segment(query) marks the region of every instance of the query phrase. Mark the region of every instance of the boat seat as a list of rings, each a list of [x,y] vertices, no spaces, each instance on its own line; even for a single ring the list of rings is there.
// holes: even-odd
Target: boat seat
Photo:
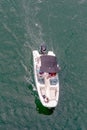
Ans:
[[[52,87],[51,86],[49,93],[49,99],[51,100],[55,100],[56,98],[57,89]],[[47,94],[46,93],[45,87],[40,87],[41,94],[42,96]]]
[[[44,95],[45,95],[46,91],[45,92],[45,87],[40,87],[41,94]]]
[[[56,99],[56,95],[57,89],[52,87],[51,89],[50,87],[50,99],[52,100]]]

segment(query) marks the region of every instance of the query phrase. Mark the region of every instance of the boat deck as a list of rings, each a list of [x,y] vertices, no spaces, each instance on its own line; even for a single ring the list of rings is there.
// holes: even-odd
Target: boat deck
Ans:
[[[46,89],[46,87],[40,87],[41,95],[44,96],[48,97],[50,101],[51,100],[56,100],[57,88],[51,87],[50,88],[48,92]],[[48,94],[49,96],[50,97],[47,96]]]

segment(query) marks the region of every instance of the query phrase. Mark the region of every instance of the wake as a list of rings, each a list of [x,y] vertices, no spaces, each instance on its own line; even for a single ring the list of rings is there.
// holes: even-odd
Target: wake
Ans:
[[[31,70],[28,70],[28,67],[22,62],[24,61],[20,61],[21,64],[25,71],[28,76],[26,76],[25,74],[24,79],[26,82],[27,83],[32,86],[34,92],[35,90],[36,92],[36,88],[33,82],[33,80],[31,74]]]

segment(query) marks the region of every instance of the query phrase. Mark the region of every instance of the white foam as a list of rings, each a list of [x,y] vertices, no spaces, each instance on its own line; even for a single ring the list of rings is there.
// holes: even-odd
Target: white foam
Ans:
[[[77,3],[82,4],[86,1],[85,0],[81,0]]]
[[[35,26],[38,27],[38,23],[35,23]]]
[[[42,0],[38,0],[38,3],[42,3]]]

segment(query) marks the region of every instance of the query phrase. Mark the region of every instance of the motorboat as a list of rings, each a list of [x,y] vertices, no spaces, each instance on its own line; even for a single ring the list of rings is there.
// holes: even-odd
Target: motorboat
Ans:
[[[57,64],[57,60],[56,56],[53,51],[50,51],[46,52],[47,50],[46,51],[46,47],[45,45],[41,45],[40,50],[41,51],[35,50],[33,50],[33,60],[34,76],[36,87],[39,97],[40,100],[43,106],[49,108],[55,108],[57,106],[59,97],[59,78],[58,73],[60,69],[58,62]]]

